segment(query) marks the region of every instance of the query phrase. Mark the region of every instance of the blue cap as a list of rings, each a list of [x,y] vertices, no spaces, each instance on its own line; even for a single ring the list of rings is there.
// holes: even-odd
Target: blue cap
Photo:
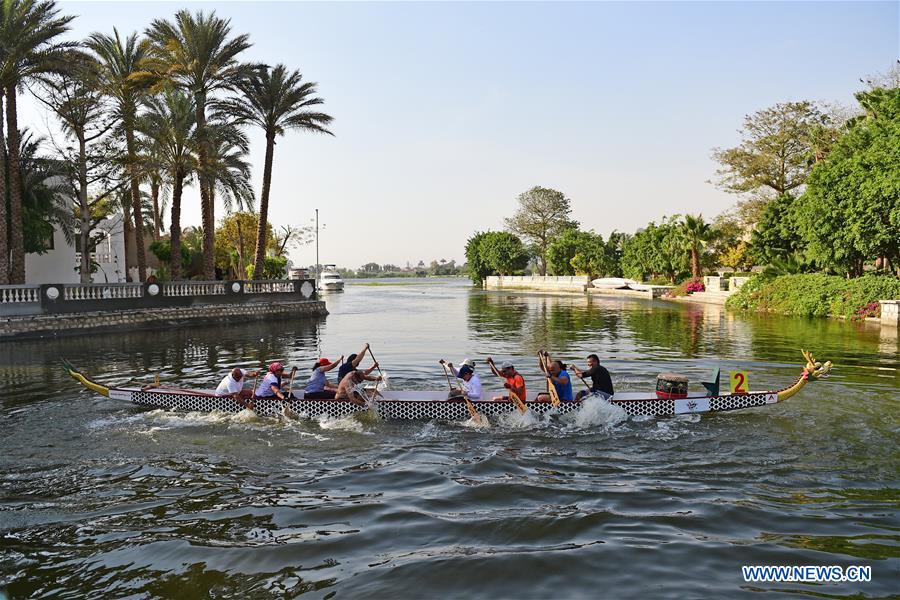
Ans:
[[[465,376],[473,373],[473,369],[467,365],[463,365],[458,371],[459,377],[461,378]]]

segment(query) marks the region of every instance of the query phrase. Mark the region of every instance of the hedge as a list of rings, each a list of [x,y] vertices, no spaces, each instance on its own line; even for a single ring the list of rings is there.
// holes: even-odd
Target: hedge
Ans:
[[[869,275],[852,279],[821,274],[795,274],[774,277],[754,276],[726,301],[726,307],[733,310],[763,312],[802,316],[837,316],[851,318],[866,314],[865,307],[879,300],[900,298],[900,278],[886,275]]]

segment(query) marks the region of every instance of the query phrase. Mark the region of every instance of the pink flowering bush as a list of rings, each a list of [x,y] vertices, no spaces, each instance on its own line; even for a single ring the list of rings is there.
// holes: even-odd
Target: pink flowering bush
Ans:
[[[688,293],[701,292],[705,292],[705,286],[702,281],[695,279],[689,281],[685,287],[685,291]]]
[[[880,317],[880,309],[881,307],[879,302],[871,302],[855,311],[854,318],[861,319],[872,317]]]

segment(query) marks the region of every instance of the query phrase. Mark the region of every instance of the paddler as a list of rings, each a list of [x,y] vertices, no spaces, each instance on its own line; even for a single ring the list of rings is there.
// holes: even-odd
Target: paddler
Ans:
[[[247,370],[235,367],[229,374],[224,377],[215,390],[216,396],[234,396],[235,400],[244,405],[242,401],[251,398],[253,394],[253,390],[244,388],[246,377],[255,377],[259,374],[255,371]]]
[[[539,363],[541,370],[545,372],[548,380],[554,387],[558,397],[561,402],[571,401],[574,399],[572,385],[570,377],[566,369],[566,365],[561,361],[551,359],[548,353],[544,352],[540,354]],[[547,391],[546,393],[539,393],[537,397],[538,401],[550,401],[550,395]]]
[[[369,345],[367,342],[358,354],[350,354],[345,362],[339,368],[337,380],[339,384],[348,373],[358,368],[366,353],[369,349]]]
[[[339,360],[332,362],[325,358],[321,358],[316,361],[313,368],[312,373],[305,387],[304,396],[305,399],[333,399],[338,387],[328,382],[325,373],[339,366],[343,359],[343,355]]]
[[[277,397],[283,401],[286,397],[281,390],[282,380],[282,376],[284,372],[284,366],[279,362],[274,362],[269,365],[268,372],[260,383],[255,392],[255,396],[260,398],[271,397]],[[296,367],[292,367],[292,374],[296,371]]]
[[[474,371],[474,361],[465,358],[459,370],[454,367],[453,363],[446,363],[453,375],[463,381],[462,386],[451,390],[451,397],[457,397],[462,394],[472,400],[480,400],[482,396],[482,384],[480,378]],[[443,364],[443,358],[439,362]]]
[[[510,361],[503,362],[498,370],[492,358],[488,357],[487,362],[497,375],[505,380],[504,387],[508,390],[516,395],[522,402],[526,401],[527,397],[524,379],[516,370],[513,363]],[[505,395],[501,396],[495,396],[491,399],[495,401],[512,401],[510,395]]]
[[[590,354],[587,358],[588,369],[584,371],[579,370],[576,366],[572,365],[572,369],[578,378],[590,377],[591,381],[590,390],[582,390],[577,394],[576,399],[579,400],[586,396],[591,394],[600,396],[607,400],[614,395],[614,390],[610,375],[607,369],[601,365],[597,354]]]
[[[365,381],[381,381],[384,379],[380,376],[372,376],[371,372],[375,370],[379,366],[376,361],[373,366],[366,370],[353,370],[344,377],[339,384],[334,398],[338,400],[347,400],[361,406],[365,406],[368,398],[364,396],[357,386]]]

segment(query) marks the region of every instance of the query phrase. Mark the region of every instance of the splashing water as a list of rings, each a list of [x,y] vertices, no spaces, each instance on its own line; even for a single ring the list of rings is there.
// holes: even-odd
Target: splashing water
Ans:
[[[574,414],[571,418],[571,425],[576,428],[583,429],[599,426],[610,428],[628,419],[628,415],[621,406],[611,404],[608,400],[598,396],[588,396],[582,404],[582,405]]]
[[[327,414],[321,414],[316,420],[320,428],[328,430],[338,430],[349,431],[359,433],[363,433],[363,425],[360,421],[356,420],[352,414],[339,417],[333,417]]]
[[[504,428],[517,429],[530,429],[542,424],[542,419],[530,409],[526,409],[526,413],[522,413],[517,410],[506,412],[501,414],[498,419],[498,424]]]
[[[478,420],[472,417],[467,420],[460,423],[463,427],[481,429],[489,429],[491,426],[490,422],[486,414],[476,412],[479,418]]]

